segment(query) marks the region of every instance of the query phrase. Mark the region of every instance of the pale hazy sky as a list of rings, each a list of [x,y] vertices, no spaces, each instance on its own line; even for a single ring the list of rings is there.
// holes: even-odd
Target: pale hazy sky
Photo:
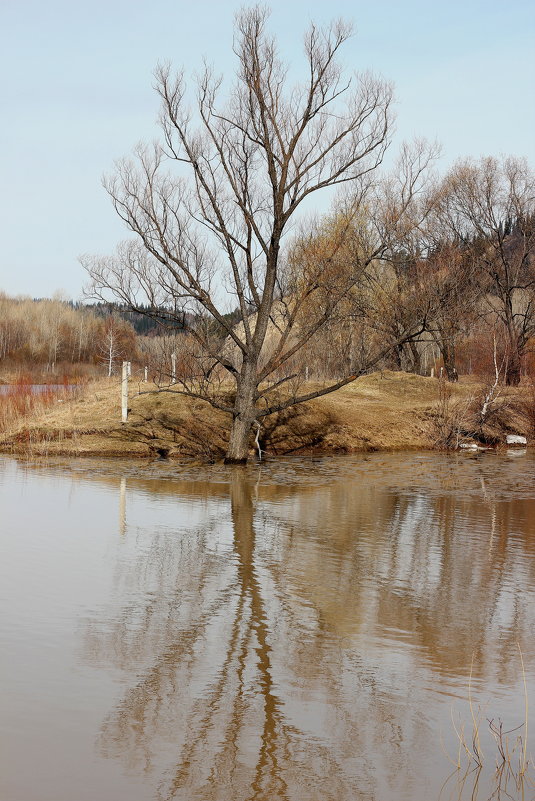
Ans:
[[[74,300],[81,297],[84,275],[77,258],[83,253],[111,253],[118,241],[129,235],[116,216],[101,185],[101,175],[111,170],[115,159],[128,154],[139,139],[155,139],[158,102],[152,87],[152,72],[158,61],[168,60],[195,70],[204,56],[228,76],[235,68],[231,49],[233,17],[241,2],[190,0],[0,0],[0,67],[2,123],[0,127],[0,159],[2,242],[0,253],[0,292],[48,297],[60,289]],[[461,156],[512,154],[526,156],[535,167],[535,4],[534,0],[484,1],[362,0],[273,0],[270,28],[278,37],[281,54],[294,63],[301,58],[302,33],[311,19],[321,23],[339,15],[354,21],[356,34],[342,53],[347,69],[371,69],[395,83],[397,103],[396,141],[418,135],[442,142],[444,168]]]

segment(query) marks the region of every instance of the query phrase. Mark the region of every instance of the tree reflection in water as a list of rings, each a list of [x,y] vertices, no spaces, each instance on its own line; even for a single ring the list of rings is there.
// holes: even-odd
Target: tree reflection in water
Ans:
[[[277,627],[287,628],[295,610],[287,609],[276,588],[276,566],[266,564],[259,554],[254,519],[254,483],[249,473],[236,466],[229,481],[232,528],[232,553],[212,548],[209,529],[190,531],[179,541],[158,537],[136,566],[137,578],[122,577],[122,591],[141,582],[146,591],[142,608],[138,602],[123,609],[120,619],[111,624],[91,623],[85,632],[86,654],[91,661],[101,663],[113,655],[117,666],[127,670],[130,663],[146,663],[138,680],[103,725],[99,745],[104,755],[126,758],[130,769],[142,768],[158,782],[158,799],[293,799],[298,798],[353,799],[366,772],[363,760],[357,774],[342,765],[354,758],[354,741],[345,752],[307,730],[307,683],[322,675],[325,693],[336,692],[341,653],[321,631],[307,644],[298,642],[298,630],[293,631],[288,642],[281,642]],[[325,684],[325,669],[331,674]],[[211,522],[214,530],[220,521]]]
[[[143,770],[152,780],[158,800],[232,801],[263,799],[351,801],[355,799],[430,798],[425,784],[448,772],[440,744],[439,719],[449,718],[450,695],[463,695],[474,650],[474,680],[514,684],[516,640],[522,643],[529,660],[533,617],[525,591],[535,580],[532,501],[497,502],[487,485],[480,497],[459,498],[456,492],[379,491],[370,483],[350,492],[343,482],[312,486],[256,485],[251,470],[238,467],[228,471],[228,484],[196,484],[192,494],[206,499],[208,521],[195,528],[140,539],[135,563],[121,563],[117,577],[118,596],[132,599],[113,620],[94,620],[85,630],[86,658],[103,666],[111,662],[137,680],[103,725],[99,745],[103,754],[126,760],[130,770]]]

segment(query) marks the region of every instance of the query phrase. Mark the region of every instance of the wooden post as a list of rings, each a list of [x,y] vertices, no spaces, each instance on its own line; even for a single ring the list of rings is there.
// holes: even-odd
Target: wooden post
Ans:
[[[171,355],[171,362],[172,366],[171,373],[171,383],[174,384],[176,383],[176,354],[174,351]]]
[[[122,369],[121,395],[122,422],[127,423],[128,413],[128,362],[123,360]]]
[[[434,378],[435,376],[435,368],[433,367],[431,367],[430,373],[430,377]]]

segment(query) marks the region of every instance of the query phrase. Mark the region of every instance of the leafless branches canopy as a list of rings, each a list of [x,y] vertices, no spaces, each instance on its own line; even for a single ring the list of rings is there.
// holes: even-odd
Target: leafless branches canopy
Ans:
[[[530,337],[535,334],[535,176],[524,159],[510,157],[502,160],[489,157],[476,162],[465,160],[455,165],[443,182],[437,215],[455,240],[477,265],[488,314],[505,334],[506,383],[519,384],[522,357]]]
[[[257,6],[237,14],[234,47],[238,65],[233,86],[206,64],[196,80],[194,96],[181,71],[176,75],[168,64],[157,67],[155,88],[161,98],[162,143],[137,147],[134,159],[122,161],[105,184],[118,214],[138,238],[121,246],[113,259],[86,258],[94,296],[110,293],[133,309],[148,304],[156,316],[187,325],[202,351],[204,378],[223,368],[236,384],[231,402],[203,388],[183,385],[183,391],[201,395],[233,415],[228,461],[245,460],[248,438],[254,420],[280,407],[280,401],[268,394],[265,382],[327,323],[368,263],[385,253],[393,230],[414,225],[416,191],[431,154],[423,145],[404,153],[405,175],[396,184],[382,184],[382,199],[390,199],[374,226],[360,225],[365,206],[379,206],[375,175],[388,143],[392,88],[367,72],[346,77],[338,62],[338,53],[351,34],[350,26],[339,20],[324,29],[311,25],[304,39],[305,67],[301,81],[291,85],[289,67],[280,59],[274,39],[266,32],[267,11]],[[308,271],[307,280],[294,283],[289,297],[288,261],[280,247],[295,212],[312,193],[342,184],[347,185],[346,222],[338,226],[338,237]],[[335,280],[329,266],[350,232],[354,240],[356,229],[362,233],[358,248],[353,245],[354,265]],[[261,356],[270,327],[278,333],[269,358]],[[236,306],[239,310],[239,326],[225,313]],[[355,370],[342,381],[320,392],[329,391],[356,377]],[[284,400],[287,405],[311,397],[311,393]],[[208,319],[214,324],[202,327],[197,321]],[[207,332],[219,332],[218,344]]]

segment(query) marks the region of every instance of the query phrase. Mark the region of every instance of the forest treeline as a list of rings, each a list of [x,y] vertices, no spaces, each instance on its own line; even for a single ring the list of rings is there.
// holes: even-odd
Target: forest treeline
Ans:
[[[59,299],[12,298],[0,293],[0,366],[5,370],[21,369],[29,372],[46,370],[51,373],[64,372],[67,366],[102,365],[107,369],[118,360],[135,358],[137,354],[137,336],[131,316],[111,306],[86,306]],[[71,368],[67,373],[74,374]]]
[[[504,383],[515,384],[534,369],[535,303],[535,223],[532,174],[524,161],[516,159],[498,160],[492,158],[458,164],[441,181],[433,183],[413,204],[411,216],[422,216],[423,224],[393,227],[388,253],[367,259],[373,237],[370,219],[349,217],[341,206],[329,215],[301,227],[286,251],[283,277],[273,306],[263,359],[270,357],[280,341],[280,329],[290,321],[285,346],[306,331],[308,321],[327,315],[328,319],[284,364],[278,379],[291,375],[329,381],[350,372],[358,362],[373,362],[374,369],[388,368],[426,375],[442,372],[454,382],[460,374],[499,374]],[[201,338],[221,360],[237,358],[225,329],[206,314],[140,306],[137,310],[117,303],[75,303],[59,299],[12,298],[0,293],[0,369],[73,373],[85,366],[98,373],[112,375],[124,358],[150,368],[152,378],[162,382],[172,377],[184,382],[199,378],[214,380],[213,357],[198,345]],[[227,313],[225,322],[242,327],[240,310]],[[374,363],[369,354],[382,353]],[[386,197],[382,214],[388,214]]]
[[[375,352],[383,355],[373,366],[429,375],[431,368],[455,382],[461,373],[496,374],[505,384],[515,385],[534,368],[535,322],[535,176],[525,160],[516,158],[497,159],[488,157],[478,161],[459,161],[444,177],[431,176],[422,192],[403,208],[403,189],[390,209],[388,193],[382,195],[380,209],[359,218],[347,218],[343,205],[317,229],[297,237],[290,252],[290,285],[311,287],[324,282],[324,295],[342,297],[320,338],[311,336],[302,355],[313,367],[320,363],[332,378],[361,364],[372,363]],[[379,239],[381,251],[369,258]],[[309,303],[305,300],[303,307],[306,317]],[[344,286],[351,290],[343,297]]]
[[[159,320],[158,309],[147,317],[148,309],[135,311],[115,303],[83,303],[57,298],[43,298],[11,297],[0,291],[0,374],[45,373],[73,376],[115,374],[123,360],[136,362],[141,367],[150,366],[152,376],[160,380],[170,373],[171,354],[175,352],[183,373],[189,344],[179,320],[170,329],[163,318]]]

